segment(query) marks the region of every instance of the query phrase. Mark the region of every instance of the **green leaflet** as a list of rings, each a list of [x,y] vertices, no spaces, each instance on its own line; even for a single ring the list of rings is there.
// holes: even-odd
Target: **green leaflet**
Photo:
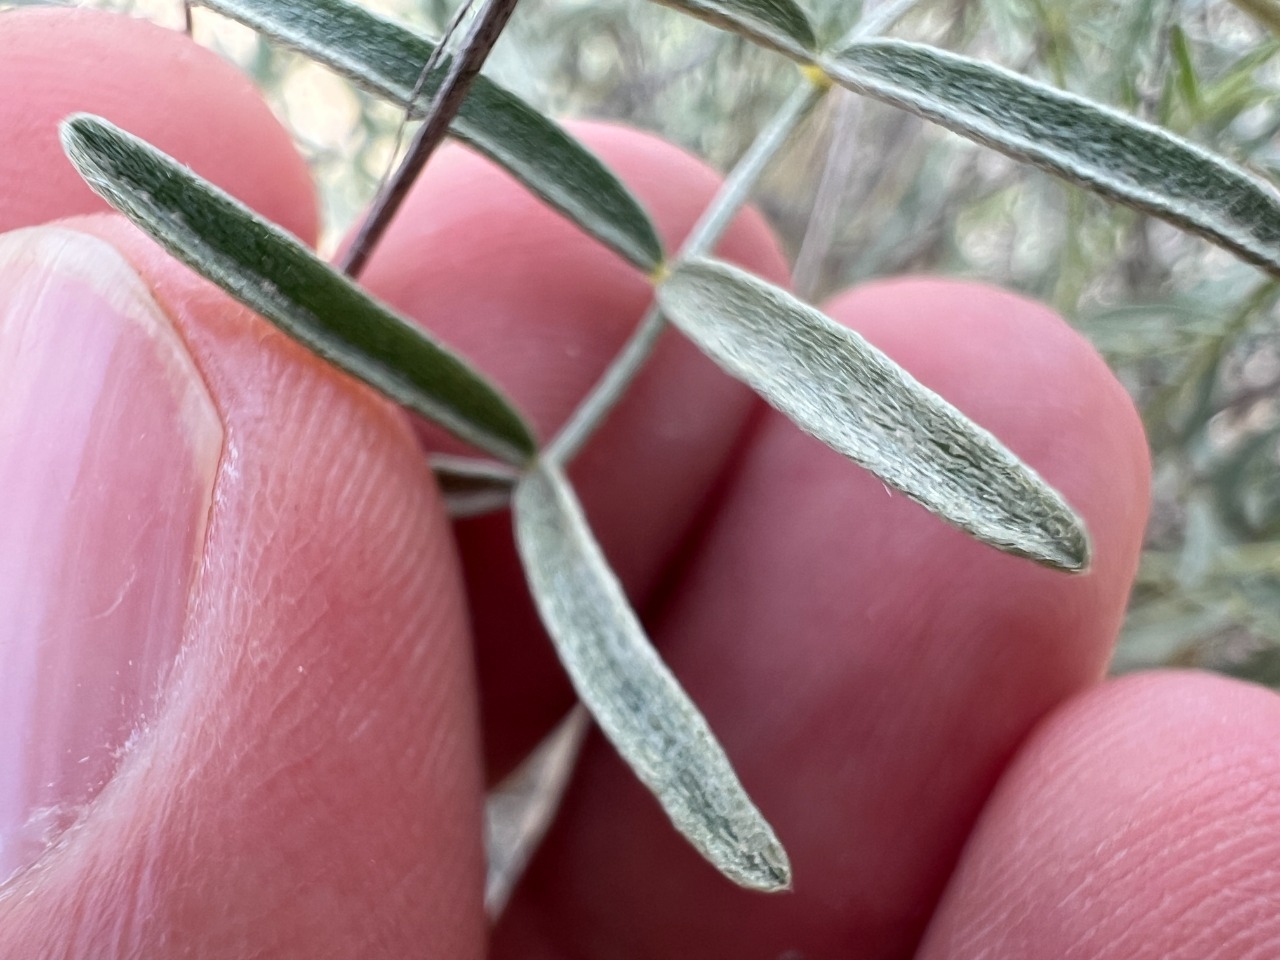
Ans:
[[[64,121],[61,133],[66,153],[92,188],[181,260],[318,354],[401,404],[437,422],[463,440],[502,458],[519,464],[536,452],[536,440],[518,413],[499,392],[470,367],[332,269],[299,242],[156,149],[101,119],[81,114]]]
[[[662,244],[644,209],[604,164],[560,127],[514,95],[482,76],[476,79],[450,131],[507,170],[538,197],[645,272],[653,272],[665,257]],[[433,42],[344,0],[200,0],[203,6],[240,22],[328,66],[374,94],[391,100],[414,112],[422,110],[448,73],[450,60],[446,57],[426,79],[415,104],[409,103],[423,67],[436,48]]]
[[[713,260],[695,260],[679,265],[658,292],[659,302],[674,324],[729,373],[742,380],[802,428],[950,522],[998,549],[1074,572],[1087,567],[1090,545],[1080,521],[1057,493],[994,438],[851,331],[782,290],[746,273]]]
[[[662,3],[778,50],[789,56],[806,61],[814,55],[817,43],[812,26],[802,8],[791,0],[657,0]]]
[[[1030,162],[1089,189],[1162,218],[1204,236],[1274,274],[1280,274],[1280,197],[1271,185],[1223,159],[1164,130],[1003,69],[926,46],[892,39],[857,43],[821,65],[834,80],[848,88],[911,111],[1020,160]]]
[[[790,886],[790,867],[785,853],[770,827],[748,798],[706,722],[653,649],[593,537],[566,480],[556,468],[539,462],[532,467],[515,488],[514,511],[517,544],[538,610],[581,699],[622,756],[661,804],[675,826],[706,858],[737,883],[757,890],[780,890]]]

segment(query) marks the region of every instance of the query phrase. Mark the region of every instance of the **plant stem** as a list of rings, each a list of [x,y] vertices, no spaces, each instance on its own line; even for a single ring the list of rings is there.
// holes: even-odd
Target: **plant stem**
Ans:
[[[412,117],[414,105],[418,103],[426,84],[441,62],[450,56],[450,48],[457,32],[472,8],[475,0],[464,0],[458,6],[433,51],[422,66],[408,99],[405,111],[397,127],[391,154],[392,159],[399,156],[403,142],[405,131]],[[381,195],[394,171],[393,167],[388,169],[379,181],[375,196]]]
[[[836,50],[840,50],[860,40],[864,40],[890,30],[919,0],[889,0],[870,9],[872,5],[869,1],[864,7],[864,14],[853,26],[837,46]]]
[[[447,512],[451,518],[458,519],[476,516],[504,509],[509,505],[512,490],[520,475],[518,470],[500,462],[452,455],[436,454],[429,458],[430,465],[443,494]]]
[[[184,20],[184,32],[189,37],[193,36],[193,28],[194,30],[192,5],[191,0],[183,0],[182,4]]]
[[[792,274],[793,290],[802,299],[811,300],[820,292],[823,267],[834,243],[837,225],[857,154],[849,148],[851,134],[858,124],[862,108],[862,101],[846,91],[842,91],[835,108],[827,154],[814,198],[808,225],[803,237]]]
[[[517,0],[486,0],[465,38],[461,49],[453,59],[446,78],[436,93],[403,162],[378,194],[371,211],[341,262],[341,269],[352,277],[358,276],[405,198],[414,181],[445,136],[471,85],[514,10]]]
[[[485,908],[491,923],[495,923],[502,914],[518,882],[548,830],[561,803],[586,735],[591,725],[591,717],[579,702],[505,781],[490,792],[486,806],[486,844],[489,853],[485,895]]]
[[[823,98],[830,86],[807,82],[793,93],[733,169],[677,254],[673,267],[685,259],[702,255],[715,245],[745,202],[764,170],[798,125]],[[616,358],[543,453],[550,462],[563,466],[571,460],[613,409],[649,357],[667,322],[656,302],[650,308]]]
[[[433,453],[429,458],[430,466],[436,475],[461,480],[486,481],[494,484],[511,486],[519,480],[520,474],[519,470],[502,462],[476,458]]]

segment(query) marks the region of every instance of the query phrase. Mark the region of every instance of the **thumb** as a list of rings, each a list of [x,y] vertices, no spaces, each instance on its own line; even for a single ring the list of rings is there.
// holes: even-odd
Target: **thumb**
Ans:
[[[0,957],[476,957],[482,953],[481,776],[465,618],[451,540],[428,470],[399,414],[185,271],[121,222],[103,217],[10,233],[0,239],[0,620],[0,846]]]

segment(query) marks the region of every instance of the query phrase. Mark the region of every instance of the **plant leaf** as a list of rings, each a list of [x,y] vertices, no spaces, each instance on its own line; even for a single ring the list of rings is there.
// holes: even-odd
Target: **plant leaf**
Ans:
[[[568,483],[557,469],[539,460],[518,483],[513,501],[517,544],[538,609],[577,692],[602,729],[647,788],[653,792],[678,830],[710,861],[735,882],[754,889],[781,890],[790,884],[789,860],[773,832],[747,796],[707,724],[651,646],[590,531]]]
[[[682,11],[799,59],[807,61],[816,51],[817,41],[811,24],[803,9],[792,0],[658,0],[658,2]]]
[[[922,45],[892,39],[857,43],[821,65],[835,81],[848,88],[911,111],[1020,160],[1030,162],[1100,194],[1162,218],[1224,246],[1251,263],[1280,275],[1280,196],[1271,185],[1223,159],[1160,128],[1001,68]]]
[[[644,209],[614,174],[592,153],[560,127],[519,98],[482,76],[476,78],[450,132],[507,170],[531,192],[645,272],[653,272],[665,257],[662,243]],[[422,69],[436,48],[434,42],[344,0],[200,0],[203,6],[244,24],[342,74],[370,92],[399,104],[413,115],[419,115],[443,81],[451,62],[446,56],[424,81],[416,102],[411,102]]]
[[[802,428],[945,519],[995,547],[1063,570],[1086,568],[1090,546],[1079,520],[1056,492],[989,434],[921,384],[855,333],[764,281],[715,260],[694,260],[677,266],[657,294],[667,316],[720,366],[749,385]]]
[[[92,188],[183,262],[318,354],[401,404],[438,423],[462,439],[511,462],[524,462],[537,447],[530,429],[507,400],[467,364],[355,286],[294,239],[166,155],[101,118],[81,114],[64,121],[61,132],[66,153]]]

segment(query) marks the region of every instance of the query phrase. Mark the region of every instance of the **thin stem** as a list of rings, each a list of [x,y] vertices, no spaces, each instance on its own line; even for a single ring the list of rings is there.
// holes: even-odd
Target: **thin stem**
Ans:
[[[862,101],[846,91],[836,105],[835,119],[831,127],[831,137],[821,177],[815,193],[809,220],[793,270],[793,289],[802,299],[811,300],[820,290],[823,266],[835,240],[836,229],[856,155],[849,147],[850,137],[858,122]]]
[[[836,225],[854,161],[854,153],[847,146],[861,114],[861,99],[846,92],[837,107],[825,164],[814,197],[813,207],[791,278],[796,293],[805,301],[815,296],[822,282],[822,266],[836,238]],[[863,6],[863,14],[835,48],[839,50],[890,29],[919,0],[890,0],[886,3],[869,0]]]
[[[443,494],[447,512],[451,518],[458,519],[478,516],[504,509],[508,506],[514,485],[519,480],[519,473],[515,468],[499,462],[451,455],[435,454],[429,458],[430,465]]]
[[[194,28],[192,6],[191,0],[183,0],[182,4],[184,20],[184,32],[188,37],[192,37]]]
[[[376,198],[373,208],[341,263],[341,270],[352,276],[358,276],[405,198],[414,181],[445,136],[471,85],[514,10],[517,0],[487,0],[468,32],[457,56],[453,58],[448,74],[436,93],[404,160]]]
[[[792,133],[828,92],[829,86],[806,83],[794,91],[729,174],[718,193],[693,229],[680,250],[677,261],[704,254],[720,239],[744,204],[768,165],[789,139]]]
[[[470,481],[483,481],[510,486],[518,481],[521,473],[515,468],[501,462],[475,458],[442,454],[432,454],[429,458],[430,467],[437,476]]]
[[[821,279],[821,268],[835,238],[835,230],[842,199],[846,191],[854,155],[846,146],[860,117],[862,100],[846,93],[836,112],[827,157],[815,196],[810,220],[802,241],[793,273],[794,290],[806,300],[818,293]],[[882,34],[895,26],[920,0],[865,0],[860,17],[834,48],[842,50],[859,41]]]
[[[889,31],[919,0],[891,0],[879,5],[873,10],[869,9],[872,4],[869,0],[864,7],[864,14],[853,26],[845,37],[841,40],[836,49],[843,49],[858,41]]]
[[[475,4],[475,0],[463,0],[453,14],[438,41],[435,49],[421,69],[410,94],[400,129],[412,114],[413,108],[420,98],[431,73],[450,52],[458,31],[466,20]]]
[[[447,517],[452,520],[472,519],[509,509],[511,503],[512,489],[508,487],[503,489],[478,490],[453,492],[445,490],[443,497]]]
[[[798,125],[821,100],[830,88],[824,84],[806,83],[793,93],[735,167],[684,243],[674,263],[705,253],[715,245],[745,202],[764,170]],[[666,325],[666,319],[656,303],[650,308],[616,358],[543,453],[550,462],[563,465],[571,460],[613,409],[648,358]]]

